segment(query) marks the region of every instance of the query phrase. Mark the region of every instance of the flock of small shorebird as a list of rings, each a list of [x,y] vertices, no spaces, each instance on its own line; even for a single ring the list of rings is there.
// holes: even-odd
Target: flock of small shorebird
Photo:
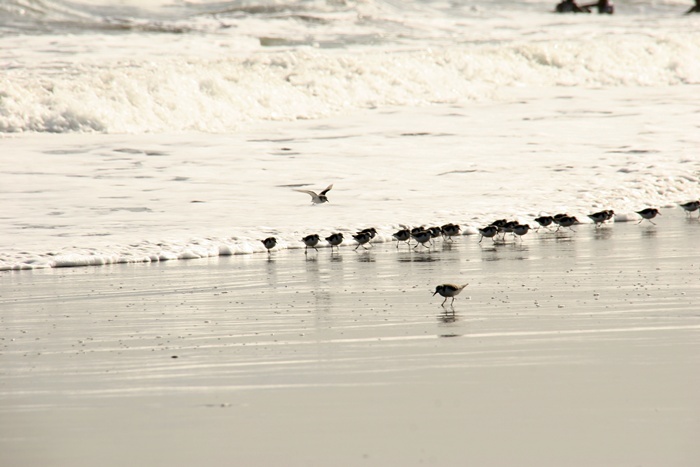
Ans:
[[[404,228],[391,235],[397,242],[397,249],[402,242],[406,243],[410,248],[412,239],[416,241],[414,249],[422,246],[429,249],[435,238],[442,236],[447,241],[452,241],[452,237],[459,235],[461,230],[460,225],[449,223],[441,226],[427,227],[422,226],[411,229]],[[520,238],[528,233],[531,228],[528,224],[521,224],[515,220],[500,219],[478,230],[480,235],[479,243],[485,238],[491,238],[496,243],[498,234],[502,234],[501,241],[505,241],[506,234],[513,234],[515,238]],[[552,224],[557,224],[556,232],[563,227],[572,230],[572,226],[580,223],[576,217],[565,214],[559,214],[552,216],[541,216],[534,219],[539,225],[535,229],[544,228],[549,229]],[[458,285],[448,283],[437,286],[433,295],[440,294],[444,299],[440,306],[444,306],[448,298],[452,299],[451,306],[454,302],[455,298],[468,284]],[[357,244],[355,250],[362,246],[365,250],[377,233],[376,228],[366,228],[351,236]],[[614,210],[604,210],[588,215],[597,228],[614,217]],[[326,194],[333,188],[332,184],[318,194],[308,190],[294,190],[311,195],[313,204],[321,204],[329,201]],[[317,234],[310,234],[301,239],[305,246],[305,255],[311,247],[318,252],[316,247],[322,238]],[[641,216],[640,223],[646,220],[654,224],[652,219],[661,214],[657,208],[647,208],[636,212]],[[331,252],[334,247],[339,249],[339,245],[344,241],[343,233],[334,233],[324,239],[331,245]],[[690,215],[700,209],[700,200],[679,204]],[[268,252],[277,245],[276,237],[269,237],[261,241]]]

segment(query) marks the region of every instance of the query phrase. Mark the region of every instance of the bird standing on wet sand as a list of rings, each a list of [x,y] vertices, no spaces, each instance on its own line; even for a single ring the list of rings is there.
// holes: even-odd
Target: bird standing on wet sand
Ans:
[[[692,215],[692,213],[700,208],[700,200],[695,200],[697,201],[693,201],[681,204],[680,205],[685,211],[688,215]],[[699,212],[699,216],[700,218],[700,214]]]
[[[522,236],[526,235],[530,228],[529,224],[519,224],[513,227],[513,232],[516,236],[522,240]]]
[[[357,250],[359,246],[363,246],[363,249],[367,249],[364,245],[368,243],[371,239],[371,235],[370,232],[366,231],[361,231],[354,235],[353,236],[353,237],[357,243],[355,250]]]
[[[611,219],[614,215],[614,211],[610,210],[604,210],[588,215],[589,218],[594,221],[596,228],[601,226],[605,222]]]
[[[308,190],[303,190],[297,189],[293,191],[305,193],[310,195],[312,199],[312,204],[320,204],[325,203],[329,201],[326,195],[333,187],[333,184],[332,184],[318,194],[316,192]]]
[[[551,216],[541,216],[534,219],[541,227],[543,227],[547,228],[554,222],[554,218]]]
[[[498,227],[497,227],[493,225],[489,225],[489,226],[483,228],[479,228],[478,230],[480,234],[480,238],[478,244],[479,242],[480,244],[484,237],[493,239],[498,232]],[[494,241],[495,243],[495,238]]]
[[[565,214],[561,215],[554,216],[554,222],[558,224],[558,228],[555,230],[558,231],[562,227],[566,227],[573,231],[575,230],[571,226],[579,223],[578,219],[574,216],[570,216]]]
[[[451,241],[453,236],[455,236],[459,235],[461,229],[459,225],[450,223],[441,226],[441,230],[443,235],[447,240]]]
[[[318,234],[314,234],[306,236],[302,240],[305,245],[305,255],[307,252],[308,247],[311,247],[318,251],[316,247],[320,240],[320,238]]]
[[[660,214],[659,210],[655,208],[647,208],[636,212],[643,218],[637,223],[639,224],[645,220],[649,220],[652,224],[656,225],[651,219],[655,217]]]
[[[396,239],[398,241],[397,242],[396,246],[398,250],[399,244],[399,242],[406,242],[410,247],[410,242],[411,234],[410,230],[406,229],[402,229],[392,234],[392,237]]]
[[[504,234],[503,235],[503,240],[505,240],[505,235],[508,233],[514,233],[514,228],[519,225],[520,225],[518,221],[516,220],[511,220],[513,221],[508,221],[504,223],[499,227],[499,231]]]
[[[337,247],[339,251],[339,245],[342,243],[343,239],[343,234],[341,233],[335,233],[326,238],[326,240],[331,246],[331,252],[333,247]]]
[[[431,234],[431,242],[434,244],[433,239],[437,238],[442,235],[444,235],[444,232],[443,232],[441,227],[435,226],[427,228],[426,230]]]
[[[493,222],[489,225],[497,227],[499,229],[501,229],[505,224],[509,222],[507,219],[499,219]]]
[[[359,233],[365,233],[369,234],[370,238],[370,239],[374,239],[377,234],[377,232],[376,228],[372,227],[370,228],[366,228],[358,232]]]
[[[441,305],[443,308],[447,298],[452,298],[451,306],[453,305],[455,297],[469,284],[466,283],[462,285],[448,284],[442,284],[437,286],[433,295],[438,294],[445,298]]]
[[[271,249],[275,247],[277,243],[277,241],[275,237],[269,237],[261,241],[269,253]]]
[[[425,244],[429,242],[433,239],[430,232],[420,228],[417,229],[415,229],[411,232],[411,236],[418,242],[414,247],[414,249],[421,245],[429,249],[431,248]]]

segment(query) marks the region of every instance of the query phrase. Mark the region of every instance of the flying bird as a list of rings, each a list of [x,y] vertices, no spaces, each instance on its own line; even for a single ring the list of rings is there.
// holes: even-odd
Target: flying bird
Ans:
[[[303,190],[297,189],[293,191],[305,193],[310,195],[312,199],[312,204],[320,204],[325,203],[329,201],[326,195],[333,187],[333,184],[332,184],[318,194],[316,192],[308,190]]]

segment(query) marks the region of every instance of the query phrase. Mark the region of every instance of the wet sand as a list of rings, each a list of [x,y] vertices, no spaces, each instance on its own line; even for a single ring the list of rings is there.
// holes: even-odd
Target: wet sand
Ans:
[[[700,464],[700,255],[697,248],[700,223],[677,210],[664,210],[656,225],[625,223],[604,226],[580,225],[572,231],[529,233],[523,241],[494,246],[490,240],[466,235],[451,243],[439,242],[431,253],[380,243],[368,251],[322,249],[305,257],[303,250],[165,263],[0,273],[0,464],[10,466],[368,465],[589,466],[690,466]],[[431,291],[442,282],[470,282],[451,310]]]

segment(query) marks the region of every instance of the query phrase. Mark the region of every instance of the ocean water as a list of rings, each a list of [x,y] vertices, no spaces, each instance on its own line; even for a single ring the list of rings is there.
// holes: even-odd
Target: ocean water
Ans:
[[[0,3],[0,270],[168,260],[263,252],[260,238],[277,235],[281,248],[302,248],[299,238],[310,233],[327,234],[374,226],[380,230],[379,241],[388,241],[397,227],[457,222],[469,233],[495,218],[511,217],[527,223],[541,213],[571,212],[581,218],[597,209],[615,209],[618,221],[638,220],[635,211],[650,206],[669,210],[700,195],[700,15],[683,16],[691,2],[619,2],[615,15],[556,15],[553,2],[324,1],[216,2],[136,1],[48,1],[10,0]],[[333,182],[329,203],[313,207],[308,196],[293,189],[320,190]]]

